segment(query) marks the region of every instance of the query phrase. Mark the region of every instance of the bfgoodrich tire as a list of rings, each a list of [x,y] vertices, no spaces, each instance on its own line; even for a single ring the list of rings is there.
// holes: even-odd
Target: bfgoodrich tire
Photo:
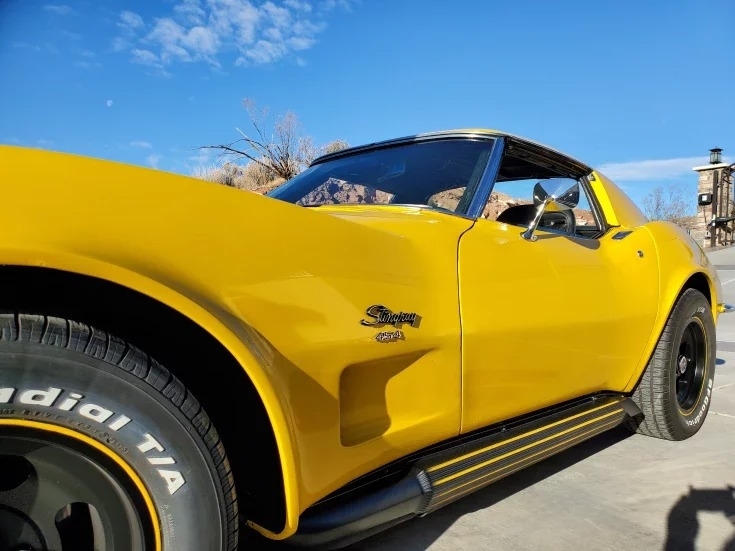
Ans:
[[[643,413],[625,422],[632,432],[669,440],[684,440],[696,434],[700,429],[709,411],[715,371],[716,353],[716,330],[710,303],[702,293],[693,289],[687,289],[679,298],[672,311],[653,354],[639,384],[632,397]]]
[[[0,317],[0,548],[107,549],[174,551],[232,551],[238,546],[237,508],[234,484],[225,451],[208,416],[191,393],[170,372],[136,347],[81,323],[37,315],[2,313]]]

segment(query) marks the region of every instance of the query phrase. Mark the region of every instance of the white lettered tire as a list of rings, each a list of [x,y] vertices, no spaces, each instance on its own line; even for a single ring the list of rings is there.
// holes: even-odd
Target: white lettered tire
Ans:
[[[234,483],[224,448],[212,423],[196,399],[168,370],[137,348],[113,336],[77,322],[39,315],[4,313],[0,315],[0,529],[0,548],[34,548],[41,536],[49,548],[73,548],[86,529],[88,537],[100,532],[115,541],[114,548],[135,551],[232,551],[237,548],[238,516]]]
[[[633,432],[668,440],[682,440],[692,437],[700,430],[710,408],[714,381],[716,358],[716,328],[710,303],[700,291],[688,288],[679,297],[668,319],[655,350],[637,387],[631,397],[641,409],[642,414],[625,422],[628,428]]]

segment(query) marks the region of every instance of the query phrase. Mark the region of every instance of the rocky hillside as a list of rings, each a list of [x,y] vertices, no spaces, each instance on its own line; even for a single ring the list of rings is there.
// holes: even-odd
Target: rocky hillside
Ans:
[[[315,190],[299,201],[299,204],[307,205],[354,203],[383,204],[388,203],[392,195],[382,191],[376,190],[357,184],[350,184],[341,180],[330,178],[327,182]]]

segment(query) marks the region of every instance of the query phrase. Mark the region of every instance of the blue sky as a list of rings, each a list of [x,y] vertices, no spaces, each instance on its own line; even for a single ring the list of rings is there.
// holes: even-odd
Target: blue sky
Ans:
[[[183,173],[216,160],[196,147],[236,140],[238,127],[248,131],[250,123],[240,101],[247,96],[277,115],[292,109],[318,144],[341,137],[352,145],[431,130],[462,127],[495,127],[533,138],[601,167],[639,201],[654,185],[684,184],[695,199],[697,175],[690,168],[707,162],[708,148],[722,147],[727,160],[735,159],[735,7],[733,0],[506,1],[492,0],[248,0],[0,0],[0,71],[5,102],[0,102],[0,141],[101,157]]]

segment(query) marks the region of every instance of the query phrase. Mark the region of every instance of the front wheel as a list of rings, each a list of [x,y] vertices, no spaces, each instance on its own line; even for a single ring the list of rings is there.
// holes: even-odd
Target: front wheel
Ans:
[[[716,329],[710,303],[700,291],[688,288],[679,298],[673,309],[643,376],[632,397],[643,413],[627,421],[627,426],[631,431],[668,440],[683,440],[696,434],[702,426],[710,407],[716,360]]]
[[[222,443],[208,416],[189,390],[163,366],[130,344],[81,323],[37,315],[0,313],[0,549],[91,551],[95,549],[138,551],[232,551],[237,548],[237,506],[233,479]]]

